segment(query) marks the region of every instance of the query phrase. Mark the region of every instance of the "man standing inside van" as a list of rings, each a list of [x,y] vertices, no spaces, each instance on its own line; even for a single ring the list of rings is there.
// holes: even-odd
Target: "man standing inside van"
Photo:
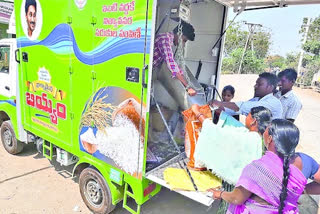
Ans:
[[[157,35],[155,40],[154,53],[153,62],[153,66],[159,68],[164,61],[166,63],[168,68],[172,74],[172,78],[177,78],[184,86],[189,95],[192,96],[196,95],[197,92],[191,87],[189,86],[187,81],[183,74],[183,70],[179,67],[175,60],[173,51],[172,46],[177,46],[179,42],[179,37],[178,33],[179,27],[178,25],[172,32],[162,33]],[[182,41],[184,46],[187,41],[194,41],[195,37],[195,31],[192,25],[183,21],[181,22],[182,28]]]
[[[32,37],[32,34],[36,27],[36,23],[37,17],[36,18],[37,9],[37,5],[35,0],[26,0],[25,9],[27,25],[27,30],[29,38],[30,37]]]

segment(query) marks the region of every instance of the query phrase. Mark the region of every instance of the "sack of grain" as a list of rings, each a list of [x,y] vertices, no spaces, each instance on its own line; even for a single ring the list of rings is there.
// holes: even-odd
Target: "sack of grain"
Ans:
[[[142,130],[141,131],[140,134],[143,138],[144,137],[145,127],[145,109],[142,107],[141,109],[141,104],[134,99],[133,98],[129,98],[118,105],[117,109],[113,112],[112,117],[113,124],[114,122],[116,117],[121,114],[122,115],[126,116],[128,119],[132,121],[138,131]]]

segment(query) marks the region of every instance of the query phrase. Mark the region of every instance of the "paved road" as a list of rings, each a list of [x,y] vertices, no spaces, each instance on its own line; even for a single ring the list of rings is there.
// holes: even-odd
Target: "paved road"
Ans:
[[[36,153],[36,148],[32,145],[28,145],[20,155],[15,156],[9,155],[0,145],[0,214],[55,214],[90,213],[84,204],[79,193],[78,183],[71,178],[72,167],[61,167],[53,161],[53,165],[47,160]],[[296,123],[300,128],[302,135],[301,145],[299,149],[308,153],[319,160],[320,154],[318,144],[320,137],[320,133],[317,129],[320,123],[320,95],[307,90],[296,89],[296,92],[302,101],[304,107]],[[201,205],[177,194],[164,189],[161,193],[152,199],[143,206],[143,213],[148,214],[169,214],[174,213],[179,214],[200,213],[198,214],[211,213],[215,213],[215,207],[208,211],[206,207]],[[221,86],[228,84],[234,85],[236,89],[236,95],[235,100],[242,100],[249,99],[253,94],[253,86],[257,76],[253,75],[246,75],[238,76],[234,75],[232,76],[224,76],[221,80]],[[300,213],[313,214],[316,212],[310,208],[310,200],[307,200],[305,212]],[[124,210],[117,207],[114,213],[118,214],[129,213]],[[72,211],[76,206],[80,212]]]
[[[303,108],[297,119],[296,123],[299,128],[301,133],[301,137],[300,146],[298,150],[305,152],[315,158],[320,163],[320,151],[319,147],[320,143],[320,93],[309,90],[302,89],[298,88],[294,88],[297,95],[301,100],[303,104]]]

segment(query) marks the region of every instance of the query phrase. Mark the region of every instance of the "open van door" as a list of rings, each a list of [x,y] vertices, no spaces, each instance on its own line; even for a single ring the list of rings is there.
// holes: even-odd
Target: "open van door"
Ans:
[[[178,1],[174,0],[170,1],[164,0],[158,0],[154,6],[156,12],[157,10],[156,32],[165,33],[170,33],[177,26],[178,22],[174,22],[173,15],[178,14],[178,17],[190,23],[195,29],[195,41],[188,41],[184,49],[184,59],[185,63],[202,86],[211,86],[218,89],[224,39],[220,39],[226,27],[226,19],[228,7],[233,7],[236,13],[246,10],[259,9],[277,7],[284,7],[290,5],[315,4],[320,3],[319,0],[262,0],[232,0]],[[161,158],[160,164],[146,172],[146,177],[151,180],[165,187],[170,188],[163,175],[164,171],[169,168],[184,168],[182,161],[187,161],[183,153],[171,159],[164,157],[159,158],[156,149],[156,144],[164,144],[167,139],[156,139],[154,144],[151,138],[148,142],[148,149],[152,150],[149,156],[155,156],[154,161]],[[154,96],[159,103],[166,107],[166,112],[182,113],[178,110],[181,106],[177,101],[180,98],[172,94],[172,99],[162,99],[169,97],[170,93],[160,93],[156,94],[157,90],[155,90]],[[213,199],[204,192],[194,191],[179,191],[173,190],[191,199],[208,206],[213,203]],[[173,91],[172,88],[166,87],[162,87],[163,91]],[[165,132],[161,130],[154,136],[160,136]],[[163,120],[166,120],[170,126],[171,119],[166,119],[161,115]],[[149,129],[149,137],[153,125],[150,122]],[[161,149],[166,153],[170,153],[171,149]],[[186,94],[183,90],[181,95]],[[157,73],[153,71],[153,76]],[[163,164],[162,159],[166,159]],[[184,4],[182,8],[180,4]],[[173,137],[170,136],[172,142]],[[151,119],[153,114],[150,114]]]
[[[14,43],[15,41],[11,39],[5,39],[0,41],[0,96],[0,100],[8,100],[12,97],[16,97],[16,63],[14,59],[14,47],[15,47]]]
[[[156,164],[147,161],[146,178],[168,188],[171,188],[164,178],[164,171],[168,168],[172,168],[185,169],[186,165],[181,161],[187,161],[184,150],[189,150],[183,145],[184,141],[185,125],[184,125],[181,112],[191,107],[190,103],[194,103],[198,101],[205,105],[207,96],[204,92],[205,86],[214,85],[218,82],[222,59],[223,43],[222,34],[226,26],[227,7],[215,1],[192,1],[190,4],[183,1],[174,0],[170,1],[164,0],[159,0],[153,4],[155,5],[153,10],[157,17],[155,27],[155,40],[157,41],[158,36],[164,37],[167,35],[175,37],[172,33],[174,28],[178,26],[180,18],[191,24],[195,30],[195,37],[194,41],[187,41],[184,48],[184,52],[183,56],[186,68],[184,74],[189,84],[193,86],[197,91],[196,99],[190,101],[185,88],[177,79],[171,78],[171,74],[166,63],[162,61],[162,65],[152,68],[152,74],[153,78],[149,78],[149,82],[152,86],[154,94],[150,99],[151,106],[150,114],[148,146],[148,152]],[[197,191],[188,191],[172,190],[202,204],[209,206],[215,201],[205,192]],[[176,46],[172,42],[171,47],[173,53],[179,54],[179,51],[175,51]],[[176,137],[168,135],[168,129],[177,134]],[[162,120],[166,120],[167,124],[169,128],[165,129]],[[175,147],[172,138],[177,142]],[[153,55],[160,55],[158,52]],[[160,112],[164,112],[160,117]],[[161,46],[158,42],[156,45]],[[176,62],[178,62],[176,54]]]

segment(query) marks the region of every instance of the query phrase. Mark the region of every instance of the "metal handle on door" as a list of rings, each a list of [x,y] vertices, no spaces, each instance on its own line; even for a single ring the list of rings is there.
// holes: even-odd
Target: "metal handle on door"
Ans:
[[[15,59],[17,63],[20,63],[19,56],[19,49],[16,49],[15,52]]]
[[[5,89],[9,91],[10,91],[10,87],[6,86],[5,85]]]
[[[145,88],[147,88],[147,84],[145,79],[146,75],[146,70],[148,70],[148,65],[145,65],[143,69],[142,76],[142,86]]]

